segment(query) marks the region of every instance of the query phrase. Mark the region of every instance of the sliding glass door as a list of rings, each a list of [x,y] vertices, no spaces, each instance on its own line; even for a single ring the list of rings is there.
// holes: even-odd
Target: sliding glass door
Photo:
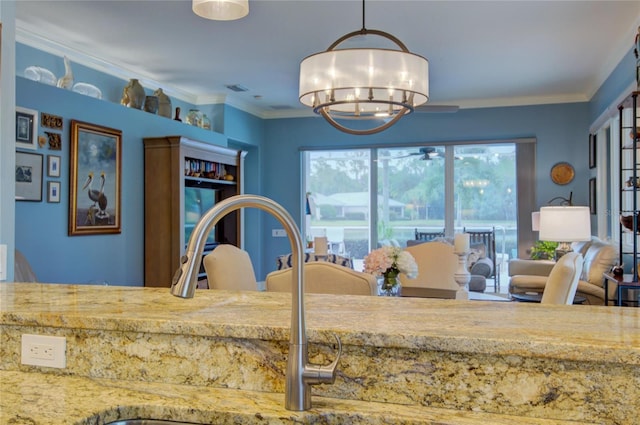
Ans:
[[[377,200],[377,239],[381,245],[397,243],[401,246],[406,246],[407,240],[415,239],[415,230],[444,233],[446,212],[445,203],[445,148],[440,146],[417,148],[391,148],[374,150],[374,155],[377,155]]]
[[[371,149],[361,149],[359,150],[344,150],[312,151],[304,153],[304,184],[308,208],[305,208],[306,213],[305,234],[308,242],[312,242],[315,237],[327,237],[329,248],[332,253],[352,257],[360,269],[364,257],[370,250],[370,237],[371,207],[370,203],[371,183]]]
[[[305,231],[308,241],[315,236],[326,236],[332,252],[349,256],[354,260],[354,268],[360,268],[365,255],[373,249],[386,244],[406,246],[408,240],[416,239],[416,232],[451,236],[465,228],[496,229],[496,250],[504,261],[516,249],[517,207],[516,161],[516,143],[488,144],[431,145],[427,146],[315,151],[304,152],[304,179],[309,205]]]

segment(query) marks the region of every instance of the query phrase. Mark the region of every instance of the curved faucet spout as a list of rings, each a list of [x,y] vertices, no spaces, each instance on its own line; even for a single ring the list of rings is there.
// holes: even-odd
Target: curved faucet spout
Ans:
[[[292,308],[289,353],[287,365],[285,391],[285,409],[299,411],[311,409],[311,396],[310,385],[321,383],[332,383],[335,378],[337,363],[340,356],[340,350],[335,361],[331,365],[318,367],[307,363],[308,356],[304,304],[303,244],[299,229],[290,214],[281,206],[271,199],[255,195],[236,195],[222,201],[206,212],[196,225],[189,240],[186,252],[180,259],[180,265],[173,278],[171,289],[173,295],[184,298],[193,298],[197,284],[197,277],[206,238],[219,220],[229,213],[242,208],[251,207],[266,211],[276,218],[286,231],[291,245],[293,265],[292,282]]]

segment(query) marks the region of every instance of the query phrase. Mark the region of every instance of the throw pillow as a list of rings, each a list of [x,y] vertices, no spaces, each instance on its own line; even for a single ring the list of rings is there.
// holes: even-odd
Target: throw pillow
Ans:
[[[486,278],[492,275],[493,269],[493,265],[492,261],[488,258],[482,258],[473,264],[470,270],[470,275],[478,275],[483,276]]]
[[[486,257],[486,248],[484,244],[480,243],[481,244],[472,244],[470,247],[470,251],[468,255],[467,262],[468,268],[471,268],[477,261]]]

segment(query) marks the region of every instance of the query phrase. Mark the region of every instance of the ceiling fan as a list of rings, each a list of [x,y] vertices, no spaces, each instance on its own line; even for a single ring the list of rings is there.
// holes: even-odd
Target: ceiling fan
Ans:
[[[409,154],[397,157],[395,158],[403,158],[413,156],[418,156],[419,154],[421,160],[431,160],[435,158],[444,158],[444,153],[440,151],[436,150],[436,148],[432,147],[421,147],[418,152],[409,153]]]

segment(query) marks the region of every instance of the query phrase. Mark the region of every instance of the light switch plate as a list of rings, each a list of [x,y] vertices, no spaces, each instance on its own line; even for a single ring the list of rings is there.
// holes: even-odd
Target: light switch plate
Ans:
[[[0,244],[0,281],[5,281],[7,278],[7,245],[5,244]]]
[[[285,230],[283,229],[272,229],[272,237],[286,237],[287,235]]]

